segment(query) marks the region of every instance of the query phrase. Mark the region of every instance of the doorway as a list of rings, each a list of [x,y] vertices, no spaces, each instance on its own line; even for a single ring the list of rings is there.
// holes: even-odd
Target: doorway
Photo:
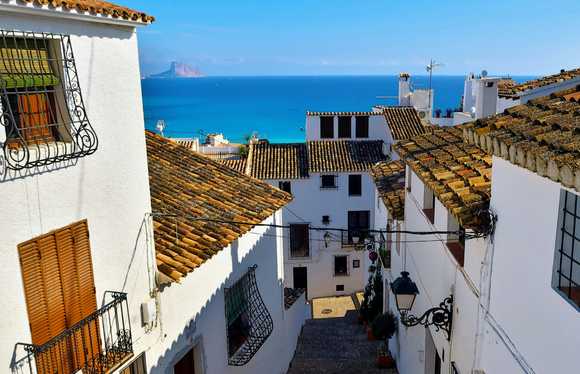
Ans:
[[[294,267],[293,270],[293,288],[301,288],[305,290],[306,296],[307,294],[307,267]]]
[[[174,366],[174,374],[196,374],[195,367],[194,350],[193,348],[187,352]]]

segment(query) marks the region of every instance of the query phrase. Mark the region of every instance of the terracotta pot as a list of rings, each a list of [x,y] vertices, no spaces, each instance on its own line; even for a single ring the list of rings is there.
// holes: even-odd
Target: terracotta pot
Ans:
[[[367,337],[369,341],[373,341],[376,340],[376,339],[371,328],[367,328]]]
[[[394,368],[395,366],[395,360],[389,355],[379,355],[377,358],[376,362],[378,367],[381,368]]]

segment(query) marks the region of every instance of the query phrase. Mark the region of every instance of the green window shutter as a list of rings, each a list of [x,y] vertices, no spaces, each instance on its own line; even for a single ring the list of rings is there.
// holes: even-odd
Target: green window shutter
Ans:
[[[47,49],[41,49],[13,48],[8,47],[4,48],[0,48],[0,88],[7,89],[40,87],[53,86],[59,83],[59,78],[55,75],[50,63],[49,55]]]

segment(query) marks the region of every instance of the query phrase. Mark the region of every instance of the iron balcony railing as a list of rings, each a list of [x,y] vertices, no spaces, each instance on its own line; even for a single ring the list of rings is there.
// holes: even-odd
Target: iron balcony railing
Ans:
[[[349,230],[344,230],[341,232],[342,244],[344,246],[353,246],[358,244],[362,245],[367,237],[369,237],[369,229],[351,229]]]
[[[110,299],[105,305],[57,336],[41,345],[17,343],[15,349],[15,356],[24,353],[24,357],[14,361],[12,365],[12,374],[69,374],[76,373],[81,369],[83,374],[100,374],[107,373],[117,368],[133,355],[132,339],[126,293],[107,291],[105,295],[105,300]]]

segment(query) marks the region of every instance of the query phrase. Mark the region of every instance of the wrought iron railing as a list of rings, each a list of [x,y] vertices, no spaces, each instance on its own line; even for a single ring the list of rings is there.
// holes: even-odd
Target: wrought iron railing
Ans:
[[[126,361],[133,353],[132,338],[126,293],[107,291],[105,295],[105,300],[110,299],[104,306],[52,339],[41,345],[17,343],[15,349],[15,356],[23,353],[25,356],[14,360],[12,364],[12,374],[71,374],[82,370],[82,374],[102,374],[112,371]]]
[[[365,239],[369,237],[369,229],[351,229],[349,230],[344,230],[341,232],[342,244],[344,246],[351,246],[363,243]]]

